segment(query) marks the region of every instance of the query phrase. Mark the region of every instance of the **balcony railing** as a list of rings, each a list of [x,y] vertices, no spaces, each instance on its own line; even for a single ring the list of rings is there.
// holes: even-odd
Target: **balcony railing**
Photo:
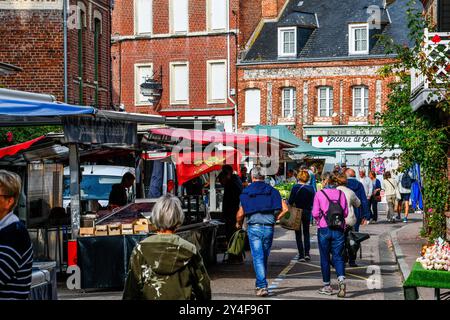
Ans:
[[[450,32],[430,32],[426,29],[423,49],[419,59],[424,59],[424,64],[427,70],[429,70],[428,75],[425,75],[418,70],[411,70],[411,101],[414,111],[424,105],[432,105],[438,103],[442,98],[442,92],[439,90],[448,90],[444,86],[450,79]]]

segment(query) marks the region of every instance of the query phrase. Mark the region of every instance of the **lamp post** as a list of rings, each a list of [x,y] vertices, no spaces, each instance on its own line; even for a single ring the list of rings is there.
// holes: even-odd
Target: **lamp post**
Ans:
[[[160,102],[162,95],[163,88],[162,87],[162,76],[163,78],[162,69],[162,65],[160,68],[160,75],[159,82],[155,77],[155,73],[151,78],[147,78],[144,83],[143,82],[140,86],[140,91],[143,96],[147,97],[149,102],[151,103],[154,108],[156,108]]]

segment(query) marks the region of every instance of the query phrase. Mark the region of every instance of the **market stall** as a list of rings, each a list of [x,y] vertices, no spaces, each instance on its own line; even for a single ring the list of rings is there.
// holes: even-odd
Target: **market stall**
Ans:
[[[433,246],[424,246],[422,250],[422,255],[417,260],[413,266],[410,274],[403,284],[405,300],[417,300],[419,297],[417,289],[419,287],[434,288],[436,300],[441,300],[440,289],[450,289],[450,245],[442,239],[438,239]]]

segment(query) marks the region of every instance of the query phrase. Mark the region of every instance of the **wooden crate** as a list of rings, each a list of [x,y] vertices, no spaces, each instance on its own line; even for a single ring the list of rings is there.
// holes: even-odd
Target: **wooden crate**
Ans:
[[[119,223],[113,223],[115,224],[110,224],[106,227],[108,227],[108,235],[112,236],[113,235],[121,235],[121,224]]]
[[[95,236],[107,236],[108,234],[108,230],[107,225],[99,225],[101,226],[96,226],[95,229]]]
[[[81,228],[80,229],[79,234],[81,237],[88,236],[94,236],[95,234],[95,228],[93,227],[83,227]]]

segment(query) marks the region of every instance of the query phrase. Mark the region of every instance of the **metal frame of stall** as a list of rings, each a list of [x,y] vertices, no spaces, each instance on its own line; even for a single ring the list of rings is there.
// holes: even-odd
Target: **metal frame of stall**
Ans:
[[[93,107],[80,106],[58,103],[53,95],[30,93],[16,90],[0,89],[0,127],[40,126],[63,125],[64,134],[65,138],[70,124],[66,123],[67,119],[72,118],[109,121],[115,121],[121,123],[132,123],[136,125],[136,141],[137,139],[137,125],[165,125],[165,117],[162,116],[138,114],[105,110],[101,110]],[[80,189],[79,172],[80,168],[79,157],[79,145],[84,144],[73,139],[67,143],[69,150],[70,184],[71,204],[71,236],[73,240],[77,238],[80,226]],[[118,147],[105,141],[103,145],[111,148]],[[121,149],[133,146],[121,145]],[[86,127],[84,133],[88,134]],[[92,139],[91,143],[96,143]],[[104,137],[109,138],[105,134]]]

